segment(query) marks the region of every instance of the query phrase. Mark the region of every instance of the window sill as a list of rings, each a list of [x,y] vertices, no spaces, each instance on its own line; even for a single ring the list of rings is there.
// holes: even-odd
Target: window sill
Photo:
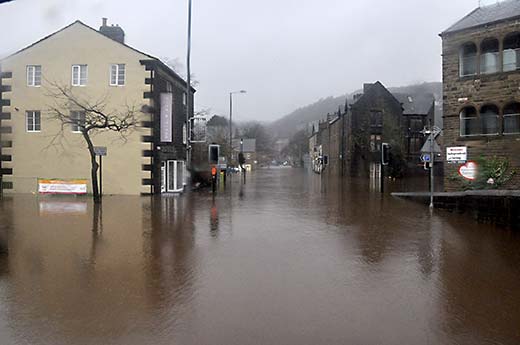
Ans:
[[[487,135],[481,134],[477,135],[465,136],[460,136],[458,137],[458,141],[462,141],[483,140],[488,140],[486,141],[497,140],[508,139],[516,136],[520,136],[520,133],[517,133],[513,134],[491,134]]]

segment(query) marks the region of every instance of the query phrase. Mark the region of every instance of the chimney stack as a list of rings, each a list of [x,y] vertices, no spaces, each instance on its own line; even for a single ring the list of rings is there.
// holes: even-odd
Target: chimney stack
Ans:
[[[118,25],[114,26],[113,23],[110,27],[108,24],[108,19],[106,18],[102,18],[102,25],[99,29],[99,32],[104,35],[114,40],[124,44],[125,42],[125,34],[122,28]]]

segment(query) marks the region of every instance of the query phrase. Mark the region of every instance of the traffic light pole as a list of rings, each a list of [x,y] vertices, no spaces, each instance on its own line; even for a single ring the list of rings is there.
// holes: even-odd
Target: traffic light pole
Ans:
[[[430,161],[431,159],[430,166],[430,206],[429,204],[430,209],[434,209],[434,163],[435,159],[434,152],[434,134],[433,134],[431,135],[430,136]],[[431,127],[431,122],[430,125]]]

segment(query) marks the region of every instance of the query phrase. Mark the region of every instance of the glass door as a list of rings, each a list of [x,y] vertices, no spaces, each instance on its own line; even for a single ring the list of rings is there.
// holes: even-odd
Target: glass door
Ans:
[[[162,161],[164,162],[161,162],[161,193],[165,193],[166,191],[166,162]]]
[[[166,187],[164,192],[172,193],[177,192],[182,192],[184,188],[184,163],[185,162],[181,161],[170,160],[165,162],[165,179],[164,183]]]

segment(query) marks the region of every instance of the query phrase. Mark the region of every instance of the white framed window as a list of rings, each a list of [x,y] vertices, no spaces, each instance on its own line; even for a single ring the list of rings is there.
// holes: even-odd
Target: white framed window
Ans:
[[[83,111],[71,111],[70,116],[71,122],[72,132],[77,133],[81,133],[83,126],[84,128],[85,120],[85,112]]]
[[[72,85],[75,86],[85,86],[87,85],[88,73],[88,66],[84,64],[83,65],[79,64],[75,64],[77,65],[72,65]]]
[[[112,64],[110,67],[110,85],[113,86],[125,86],[126,68],[125,64]]]
[[[26,131],[29,132],[40,132],[41,130],[41,115],[40,111],[26,111]]]
[[[27,68],[27,86],[37,87],[41,86],[41,65],[28,65]]]

